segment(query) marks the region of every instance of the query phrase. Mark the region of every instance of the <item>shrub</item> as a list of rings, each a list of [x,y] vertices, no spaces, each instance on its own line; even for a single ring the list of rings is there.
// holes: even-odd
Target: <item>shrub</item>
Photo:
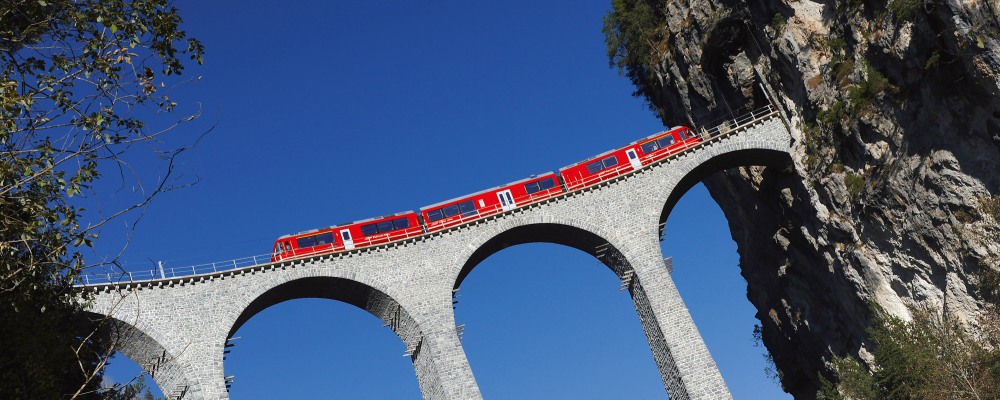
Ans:
[[[913,399],[1000,399],[1000,349],[986,347],[984,343],[998,340],[997,332],[986,329],[982,340],[976,340],[960,323],[948,319],[935,309],[912,310],[913,320],[907,322],[878,310],[874,311],[873,325],[868,330],[873,346],[874,368],[870,371],[853,358],[836,358],[833,363],[839,382],[838,391],[824,390],[824,398],[838,398],[841,393],[848,398],[860,400]],[[992,309],[989,314],[995,314],[997,309]]]
[[[1000,196],[990,196],[988,195],[979,197],[979,210],[984,214],[991,216],[995,222],[1000,222]]]
[[[895,16],[897,20],[904,21],[912,21],[916,15],[917,16],[923,5],[924,0],[893,0],[889,2],[888,7]]]
[[[833,62],[831,70],[833,79],[840,87],[844,87],[849,83],[849,79],[855,68],[855,64],[853,60],[844,60]]]
[[[858,197],[864,188],[865,184],[865,179],[863,176],[855,174],[851,172],[846,172],[844,175],[844,183],[847,188],[848,192],[854,197]]]
[[[941,53],[940,49],[935,49],[930,56],[926,62],[924,68],[926,70],[937,68],[940,62]]]
[[[1000,270],[991,266],[991,264],[996,264],[996,259],[988,260],[980,260],[977,286],[979,294],[985,299],[994,303],[1000,302]]]
[[[881,94],[891,88],[887,78],[868,63],[866,61],[864,65],[865,73],[865,79],[849,89],[848,96],[853,111],[857,112],[864,111],[874,106],[877,100]]]
[[[838,101],[829,108],[825,110],[820,111],[817,116],[818,121],[826,125],[831,125],[835,123],[840,121],[845,115],[845,105],[842,101]]]
[[[783,14],[779,12],[775,14],[769,26],[774,30],[776,34],[780,34],[784,29],[787,24],[787,17]]]

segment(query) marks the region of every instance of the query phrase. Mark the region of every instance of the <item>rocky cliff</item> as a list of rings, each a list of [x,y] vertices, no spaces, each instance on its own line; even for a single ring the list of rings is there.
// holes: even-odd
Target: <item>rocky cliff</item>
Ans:
[[[794,170],[757,167],[726,171],[705,182],[727,217],[740,254],[742,273],[748,283],[748,297],[758,310],[763,342],[771,353],[785,389],[799,399],[816,398],[820,374],[830,377],[830,357],[850,355],[869,359],[866,329],[871,322],[870,303],[906,319],[912,307],[931,307],[972,326],[996,293],[1000,238],[1000,7],[998,0],[846,0],[838,1],[614,0],[615,12],[608,17],[609,53],[668,125],[687,124],[706,126],[714,120],[773,102],[787,115],[794,139]]]

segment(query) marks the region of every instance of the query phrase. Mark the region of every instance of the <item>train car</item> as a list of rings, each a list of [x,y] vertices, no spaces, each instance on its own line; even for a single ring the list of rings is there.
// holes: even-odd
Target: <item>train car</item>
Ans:
[[[560,169],[560,174],[566,186],[566,189],[570,191],[583,188],[642,167],[637,147],[633,145],[609,151]]]
[[[632,143],[638,150],[640,154],[640,161],[642,165],[648,165],[653,162],[663,159],[670,155],[683,150],[702,141],[689,127],[682,126],[672,128],[668,131],[658,133],[641,140]]]
[[[273,262],[282,260],[376,245],[420,235],[424,232],[414,211],[407,211],[391,215],[363,220],[322,229],[308,231],[294,235],[285,235],[278,239],[274,245],[271,260]]]
[[[562,193],[564,189],[560,186],[557,175],[550,172],[541,175],[532,177],[443,202],[421,208],[420,212],[424,223],[428,232],[440,230],[472,220],[492,215],[546,199]]]
[[[275,262],[288,259],[308,256],[335,251],[336,247],[334,231],[335,227],[328,227],[330,228],[316,229],[302,232],[292,235],[284,235],[278,238],[275,243],[272,251],[271,262]]]
[[[700,142],[699,138],[689,128],[681,126],[667,131],[658,133],[624,147],[606,152],[583,161],[560,169],[560,174],[568,190],[574,190],[589,186],[640,168]]]

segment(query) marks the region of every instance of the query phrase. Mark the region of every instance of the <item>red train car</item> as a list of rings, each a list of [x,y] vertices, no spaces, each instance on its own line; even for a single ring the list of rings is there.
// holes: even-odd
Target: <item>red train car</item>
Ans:
[[[685,127],[677,127],[668,131],[662,132],[632,143],[624,147],[606,152],[578,163],[560,169],[560,174],[568,190],[574,190],[589,186],[640,168],[701,141],[691,130]]]
[[[420,235],[423,231],[416,214],[412,210],[388,216],[379,217],[358,221],[343,225],[303,232],[295,235],[286,235],[281,237],[275,242],[271,258],[272,262],[330,252],[340,251],[380,244]]]
[[[633,145],[600,154],[578,163],[559,169],[567,190],[571,191],[585,187],[642,167],[638,154]]]
[[[525,179],[465,196],[421,208],[420,212],[428,232],[432,232],[473,220],[495,214],[549,198],[563,192],[555,173],[548,173]]]
[[[681,151],[694,144],[701,142],[700,138],[690,128],[683,126],[679,126],[664,132],[657,133],[646,138],[632,143],[637,147],[640,153],[640,160],[642,165],[646,165],[664,158],[674,153]]]

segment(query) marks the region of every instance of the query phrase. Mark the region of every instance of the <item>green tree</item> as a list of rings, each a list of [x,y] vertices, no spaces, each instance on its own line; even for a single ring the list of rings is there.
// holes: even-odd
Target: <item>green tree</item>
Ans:
[[[203,45],[180,29],[179,11],[167,0],[0,0],[0,239],[0,354],[0,399],[108,398],[116,392],[100,388],[103,366],[114,351],[114,344],[99,323],[83,312],[71,285],[88,265],[81,252],[95,241],[97,229],[108,221],[130,211],[142,209],[158,193],[171,187],[166,177],[150,188],[134,204],[104,215],[91,215],[81,207],[80,197],[95,196],[92,186],[105,170],[128,171],[123,155],[141,152],[177,123],[193,119],[196,115],[174,117],[165,127],[147,123],[157,113],[174,112],[176,105],[165,92],[188,63],[202,63]],[[165,157],[168,175],[173,159],[182,149],[147,155]]]
[[[924,399],[1000,399],[1000,336],[997,309],[993,308],[978,323],[979,331],[975,337],[959,322],[946,319],[941,313],[934,310],[917,310],[913,312],[913,320],[908,322],[879,311],[875,312],[876,320],[869,333],[873,344],[874,364],[870,370],[852,358],[836,359],[834,365],[840,382],[837,388],[827,387],[825,397],[829,399],[844,398],[864,400]]]
[[[666,19],[664,13],[665,2],[661,0],[613,0],[611,9],[603,20],[603,32],[606,39],[607,53],[610,65],[617,68],[620,74],[627,76],[635,86],[637,90],[632,94],[638,97],[651,98],[653,94],[648,82],[654,82],[653,64],[662,53],[666,51],[667,38],[662,27]]]

